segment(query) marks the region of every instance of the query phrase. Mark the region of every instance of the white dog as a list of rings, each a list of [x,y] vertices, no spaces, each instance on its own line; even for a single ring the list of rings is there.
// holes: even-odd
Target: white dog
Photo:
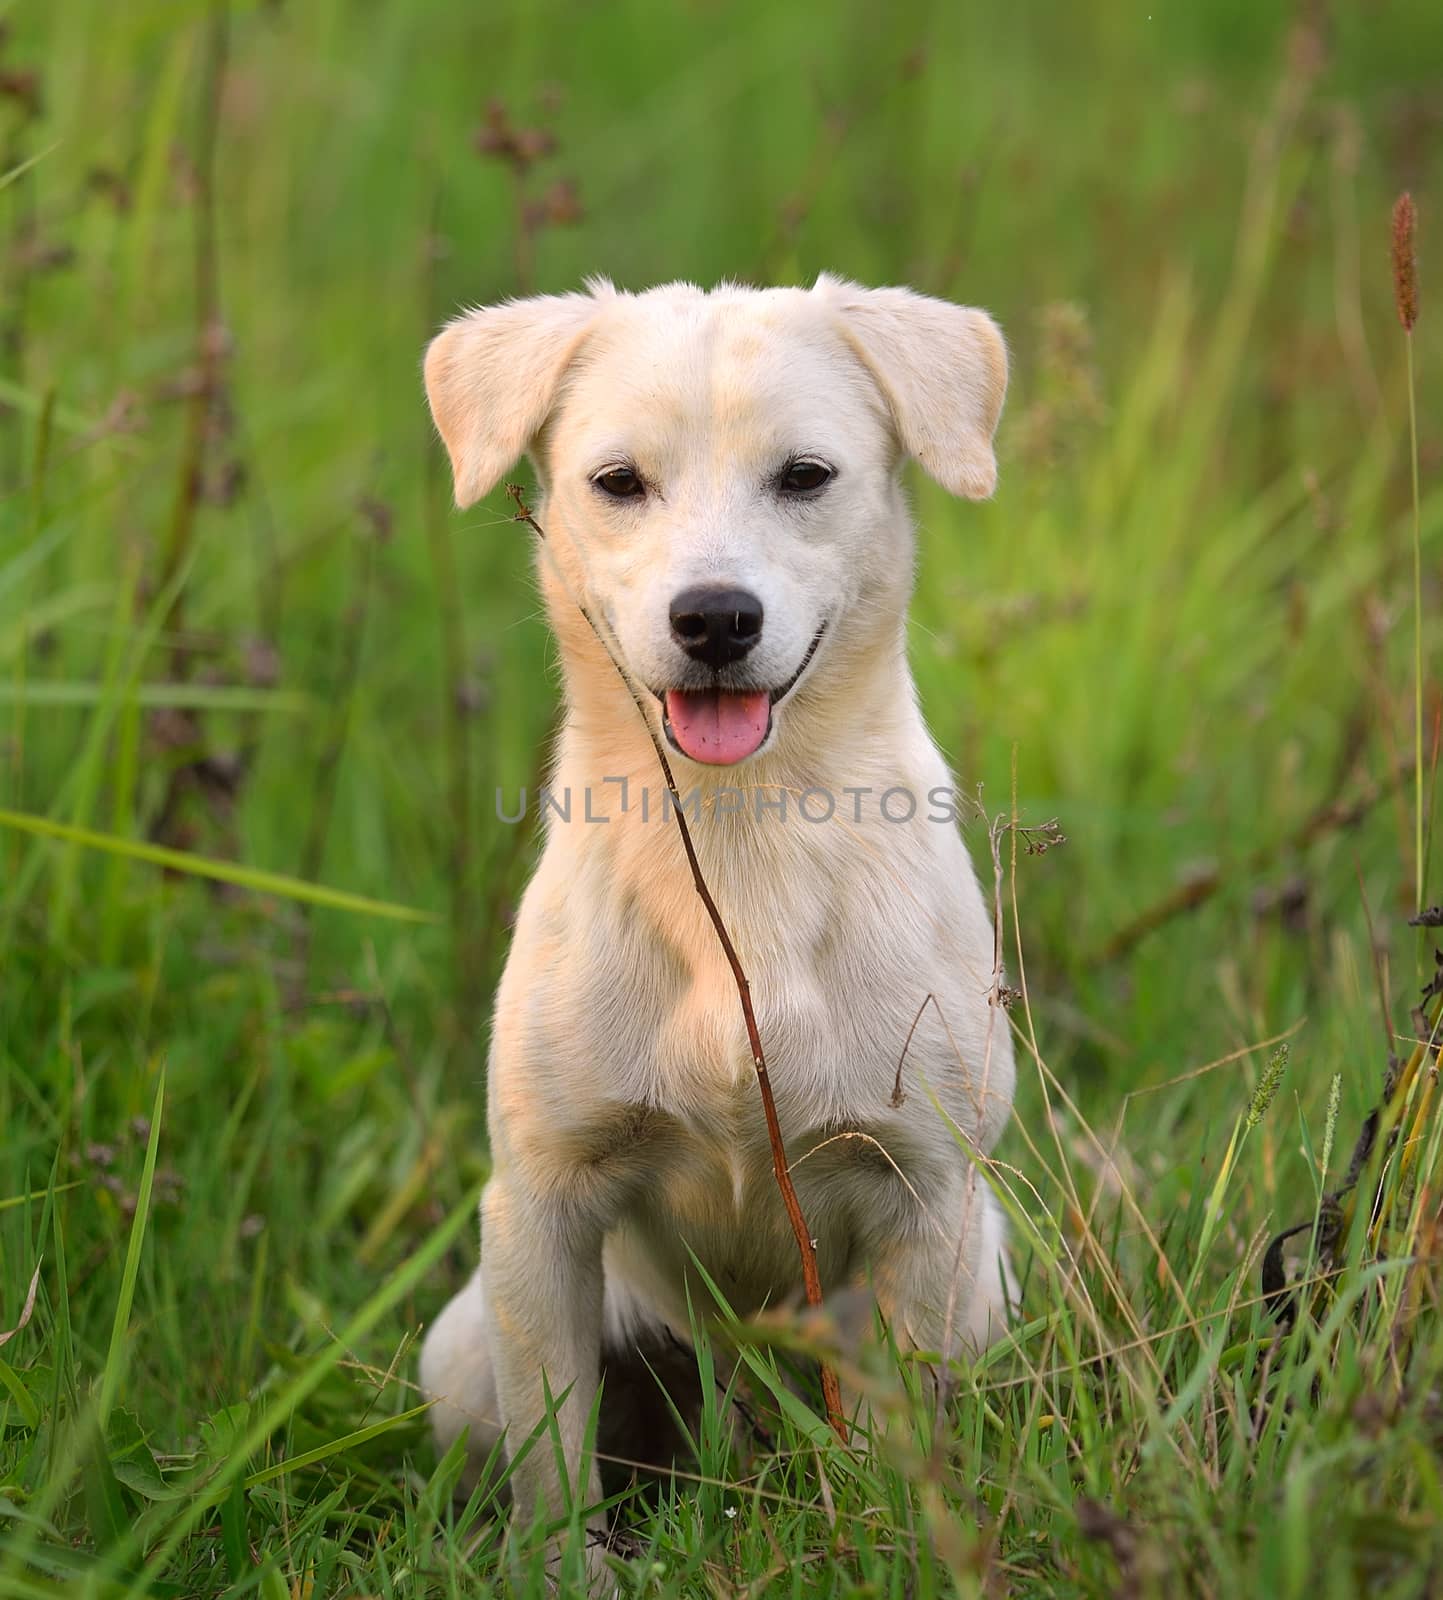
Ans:
[[[899,1343],[949,1353],[982,1347],[1006,1322],[1002,1213],[968,1153],[989,1151],[1009,1114],[1015,1071],[995,978],[992,923],[955,823],[950,776],[918,710],[904,639],[915,548],[899,470],[908,455],[952,492],[977,499],[995,487],[992,439],[1006,388],[1005,343],[987,315],[895,288],[869,290],[824,275],[811,290],[665,287],[632,296],[596,282],[586,294],[520,300],[458,317],[429,346],[425,384],[463,508],[489,492],[522,453],[530,452],[542,487],[540,577],[565,676],[566,716],[554,764],[544,854],[522,904],[496,1007],[488,1080],[493,1172],[482,1199],[482,1266],[429,1332],[421,1370],[443,1446],[468,1425],[472,1463],[484,1461],[500,1436],[518,1452],[558,1395],[561,1451],[574,1477],[607,1352],[689,1327],[688,1302],[709,1303],[689,1264],[693,1252],[740,1314],[800,1299],[799,1253],[780,1199],[736,986],[690,874],[647,729],[594,629],[603,635],[668,748],[704,874],[746,969],[796,1186],[828,1292],[869,1285]],[[554,1446],[542,1437],[515,1470],[510,1487],[525,1509],[561,1514],[565,1501]],[[595,1474],[575,1492],[598,1499]]]

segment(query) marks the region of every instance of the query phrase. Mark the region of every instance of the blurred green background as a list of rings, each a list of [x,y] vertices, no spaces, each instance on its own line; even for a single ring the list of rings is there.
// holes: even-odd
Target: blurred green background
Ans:
[[[524,536],[504,501],[458,516],[419,386],[423,343],[456,308],[604,274],[633,289],[674,278],[804,284],[822,269],[986,306],[1014,352],[996,501],[965,507],[916,480],[922,543],[912,653],[931,727],[991,814],[1017,803],[1025,822],[1059,818],[1067,847],[1018,864],[1019,927],[1039,1048],[1095,1127],[1114,1128],[1155,1221],[1191,1204],[1266,1058],[1254,1050],[1123,1115],[1126,1096],[1297,1026],[1291,1072],[1222,1250],[1230,1269],[1268,1218],[1313,1204],[1299,1137],[1342,1073],[1341,1146],[1375,1097],[1384,1054],[1366,904],[1394,1002],[1415,987],[1412,560],[1405,347],[1388,266],[1389,208],[1408,187],[1421,212],[1422,312],[1416,333],[1428,751],[1438,707],[1443,317],[1434,265],[1443,214],[1443,14],[1434,2],[942,5],[343,0],[51,2],[0,7],[0,808],[429,911],[420,926],[210,885],[97,849],[0,826],[0,1200],[72,1183],[43,1215],[66,1235],[70,1290],[45,1277],[37,1319],[5,1358],[44,1360],[63,1305],[68,1371],[93,1374],[105,1357],[158,1068],[167,1068],[167,1126],[127,1394],[159,1450],[354,1308],[485,1170],[481,1090],[488,1002],[537,841],[496,819],[494,791],[539,781],[557,697]],[[39,1248],[40,1202],[0,1210],[0,1324],[20,1305]],[[464,1238],[393,1316],[392,1332],[431,1316],[472,1255]],[[13,1436],[0,1444],[0,1492],[24,1499],[49,1481]],[[1019,1119],[1046,1126],[1040,1078],[1022,1073]]]

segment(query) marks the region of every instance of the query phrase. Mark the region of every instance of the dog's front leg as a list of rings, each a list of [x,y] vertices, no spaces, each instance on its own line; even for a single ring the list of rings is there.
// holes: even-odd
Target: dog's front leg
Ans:
[[[969,1166],[950,1194],[936,1198],[906,1231],[872,1240],[875,1286],[880,1307],[901,1348],[939,1350],[947,1360],[962,1354],[976,1356],[1005,1335],[1016,1294],[1006,1259],[1006,1218],[978,1168]]]
[[[603,1295],[602,1225],[573,1194],[547,1193],[514,1172],[501,1170],[488,1182],[482,1202],[482,1265],[499,1410],[506,1433],[506,1451],[515,1464],[510,1484],[517,1516],[527,1520],[539,1511],[551,1521],[565,1520],[570,1508],[568,1494],[594,1506],[602,1498],[595,1463],[580,1477],[585,1430],[598,1388]],[[523,1448],[547,1416],[554,1406],[561,1458],[547,1428],[522,1456]],[[605,1533],[604,1517],[590,1518],[590,1533]],[[587,1565],[596,1571],[599,1559],[592,1554]]]

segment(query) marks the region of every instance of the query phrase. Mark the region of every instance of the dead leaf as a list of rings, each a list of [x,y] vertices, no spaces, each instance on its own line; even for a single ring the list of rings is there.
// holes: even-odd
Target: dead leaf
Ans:
[[[43,1257],[38,1261],[31,1278],[27,1294],[18,1323],[12,1329],[0,1333],[0,1347],[4,1346],[27,1326],[33,1314]]]

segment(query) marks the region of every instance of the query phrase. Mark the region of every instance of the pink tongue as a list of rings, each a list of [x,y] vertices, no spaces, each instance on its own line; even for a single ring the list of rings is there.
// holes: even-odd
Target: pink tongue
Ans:
[[[668,691],[666,697],[667,718],[678,746],[692,759],[703,764],[727,765],[742,760],[758,749],[767,736],[770,714],[770,696],[766,693],[731,693],[714,690],[690,692]]]

